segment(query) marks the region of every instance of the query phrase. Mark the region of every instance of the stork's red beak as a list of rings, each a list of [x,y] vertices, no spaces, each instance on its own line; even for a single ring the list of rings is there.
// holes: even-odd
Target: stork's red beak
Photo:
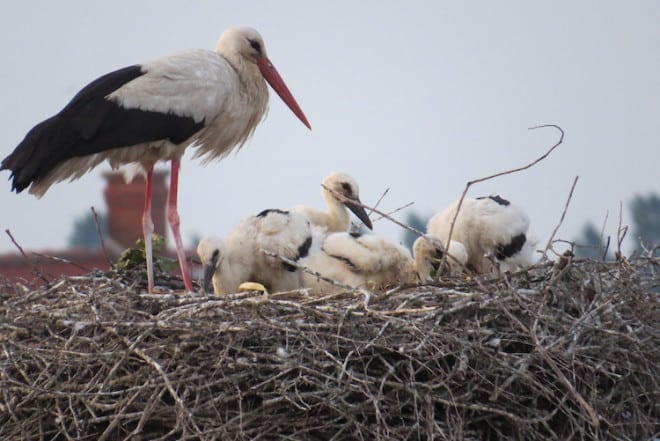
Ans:
[[[303,123],[311,130],[311,126],[306,117],[274,66],[267,57],[259,58],[257,64],[263,77],[270,85],[284,102]]]

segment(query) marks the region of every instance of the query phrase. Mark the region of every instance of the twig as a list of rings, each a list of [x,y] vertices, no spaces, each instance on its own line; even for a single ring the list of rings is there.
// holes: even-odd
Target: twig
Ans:
[[[604,247],[601,244],[601,248],[603,251],[603,255],[602,253],[601,259],[603,262],[607,261],[607,256],[611,242],[611,237],[609,234],[607,237],[607,240]]]
[[[341,202],[346,202],[348,201],[354,204],[359,205],[363,208],[377,214],[401,227],[418,235],[418,236],[422,236],[433,242],[437,240],[431,236],[429,236],[420,231],[401,222],[392,217],[387,213],[381,211],[375,207],[370,206],[363,203],[359,202],[349,199],[345,196],[322,184],[323,188],[325,189],[335,196]],[[400,209],[396,209],[394,212],[398,211]],[[407,204],[409,205],[413,203]]]
[[[512,315],[508,308],[503,307],[502,310],[508,317],[512,321],[518,325],[524,332],[528,333],[534,345],[536,350],[539,354],[550,367],[557,377],[559,381],[567,390],[571,396],[575,399],[585,412],[589,415],[591,424],[596,428],[599,424],[599,419],[596,412],[573,386],[563,373],[556,363],[548,353],[546,349],[540,342],[536,333],[536,329],[539,319],[539,311],[537,311],[535,319],[530,327],[525,326],[518,318]],[[544,305],[539,304],[539,309]]]
[[[373,294],[371,291],[363,287],[354,287],[324,276],[320,273],[315,271],[288,258],[266,250],[259,249],[268,256],[277,258],[286,263],[293,266],[330,284],[333,286],[338,287],[349,292],[363,295],[363,299],[362,306],[366,311],[371,312],[369,305],[370,300]],[[351,310],[355,308],[347,308]]]
[[[385,213],[379,210],[375,207],[372,207],[361,202],[355,202],[354,200],[350,200],[351,203],[356,204],[381,216],[378,220],[384,218],[413,233],[424,238],[436,247],[441,248],[445,251],[444,254],[447,255],[447,248],[439,238],[424,233],[397,220],[390,215],[414,203],[413,201],[388,213]],[[337,197],[340,202],[350,201],[344,195],[322,184],[321,185],[329,192]],[[460,264],[458,260],[455,256],[449,255],[449,258]]]
[[[556,363],[541,344],[537,336],[535,328],[538,321],[538,317],[536,317],[533,325],[529,330],[531,337],[536,349],[553,371],[559,380],[582,408],[589,416],[592,426],[597,427],[599,426],[599,420],[597,412],[593,408],[581,395],[566,377]]]
[[[447,239],[447,244],[445,244],[444,254],[440,263],[440,267],[444,266],[446,262],[446,257],[448,253],[448,248],[451,241],[456,220],[459,214],[462,204],[469,189],[474,184],[502,176],[525,170],[530,168],[544,159],[561,144],[563,143],[564,135],[564,131],[560,126],[553,124],[545,124],[547,125],[542,125],[530,127],[529,130],[533,130],[541,128],[552,127],[556,129],[560,132],[560,138],[555,144],[542,155],[527,165],[517,168],[497,173],[489,176],[468,181],[458,203],[454,217],[452,221]]]
[[[14,245],[15,245],[25,260],[27,264],[31,267],[31,273],[38,277],[47,284],[51,283],[40,270],[36,266],[32,260],[28,258],[21,246],[15,240],[9,229],[4,230]]]
[[[622,243],[626,236],[628,231],[628,226],[622,227],[623,219],[622,221],[623,213],[622,215],[623,210],[622,201],[620,201],[619,212],[619,219],[617,231],[617,259],[619,260],[623,258],[623,255],[621,251],[621,247]]]
[[[264,249],[260,249],[260,251],[267,255],[278,259],[287,264],[295,267],[328,283],[332,285],[346,290],[350,292],[356,291],[356,288],[342,283],[333,279],[327,277],[299,263],[284,256],[279,255],[270,251]]]
[[[105,244],[99,221],[97,213],[94,207],[90,206],[94,218],[97,234],[101,244],[103,252],[107,262],[111,267],[112,263],[112,262],[108,254]]]
[[[136,342],[132,343],[125,337],[121,335],[112,327],[108,327],[106,330],[123,341],[127,348],[156,370],[165,383],[167,389],[181,412],[188,420],[198,434],[201,432],[194,420],[193,416],[175,390],[171,382],[163,369],[158,362],[136,346]]]
[[[385,191],[384,191],[376,202],[375,205],[375,207],[378,207],[382,201],[389,191],[391,189],[387,188],[386,187]],[[371,213],[371,212],[367,214],[370,215]]]
[[[611,236],[608,235],[606,241],[604,240],[605,234],[606,225],[609,218],[609,210],[606,210],[605,217],[601,229],[599,239],[599,243],[598,248],[602,253],[601,260],[606,262],[611,240]]]
[[[79,264],[64,258],[52,256],[45,255],[37,252],[33,252],[33,255],[46,259],[47,259],[71,265],[87,272],[91,272],[93,270],[92,269]]]
[[[388,217],[389,216],[411,206],[416,202],[412,201],[402,206],[388,212],[387,213]],[[377,218],[372,221],[375,222],[384,218],[386,218],[383,216],[381,216]]]
[[[563,222],[575,188],[579,178],[579,176],[576,176],[571,187],[570,191],[560,218],[559,223],[555,226],[543,252],[541,260],[547,260],[547,253],[553,243],[553,239]]]

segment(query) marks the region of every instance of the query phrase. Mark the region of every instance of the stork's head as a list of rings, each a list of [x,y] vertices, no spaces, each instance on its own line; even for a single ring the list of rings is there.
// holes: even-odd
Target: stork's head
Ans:
[[[445,275],[450,274],[455,275],[460,273],[467,262],[468,256],[464,245],[460,242],[452,240],[449,245],[448,254],[445,265],[440,269],[440,265],[445,253],[444,246],[440,240],[431,236],[420,237],[413,243],[413,251],[415,262],[415,267],[422,282],[434,280],[438,275]]]
[[[359,188],[357,183],[354,178],[345,173],[337,172],[333,172],[325,178],[322,183],[322,194],[326,201],[330,199],[341,203],[354,213],[370,230],[374,228],[365,210],[362,206],[359,196]]]
[[[267,58],[266,49],[262,38],[258,31],[252,28],[244,26],[229,27],[220,37],[216,46],[216,51],[221,54],[228,56],[233,55],[238,55],[244,59],[256,64],[260,58]]]
[[[264,42],[259,32],[252,28],[244,26],[228,28],[220,37],[216,46],[216,52],[223,56],[232,64],[244,81],[254,80],[254,77],[260,73],[290,109],[307,127],[311,129],[309,122],[276,69],[268,58]]]
[[[223,240],[219,237],[215,236],[210,236],[201,240],[198,245],[197,250],[198,255],[202,263],[204,270],[204,289],[207,293],[211,292],[211,287],[214,276],[219,269],[225,254],[225,248]]]
[[[424,237],[420,237],[416,239],[413,245],[413,252],[415,263],[415,269],[416,269],[420,279],[423,282],[431,281],[436,276],[440,262],[444,254],[443,247],[439,240],[437,244],[432,243]]]

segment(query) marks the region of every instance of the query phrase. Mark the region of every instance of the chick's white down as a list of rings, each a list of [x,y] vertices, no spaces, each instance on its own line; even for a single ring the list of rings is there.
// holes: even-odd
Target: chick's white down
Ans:
[[[398,244],[392,243],[381,236],[374,234],[361,235],[343,232],[329,234],[314,241],[308,257],[301,259],[299,263],[313,271],[338,282],[355,288],[362,287],[374,289],[406,282],[411,282],[416,279],[413,260],[408,249]],[[314,275],[304,272],[302,278],[303,286],[321,294],[343,291],[341,287],[335,286]]]
[[[451,239],[463,244],[467,252],[467,267],[478,273],[491,273],[496,271],[498,265],[502,271],[513,270],[532,264],[534,242],[528,239],[527,234],[530,223],[528,215],[519,207],[498,196],[491,196],[475,199],[468,198],[464,200],[455,223]],[[444,210],[431,218],[428,223],[427,230],[428,234],[446,242],[458,205],[457,200]]]
[[[329,232],[337,232],[348,231],[350,227],[350,215],[348,210],[352,211],[370,230],[372,226],[367,214],[361,204],[359,196],[359,187],[356,180],[348,174],[340,172],[333,172],[324,178],[321,187],[321,194],[327,207],[327,211],[322,211],[306,205],[296,205],[289,210],[303,214],[308,217],[313,224],[324,228]]]
[[[306,216],[298,213],[272,209],[247,218],[234,227],[222,242],[224,250],[224,258],[213,273],[213,282],[215,294],[223,294],[236,292],[242,282],[256,282],[262,284],[268,290],[274,292],[301,288],[300,270],[264,252],[265,251],[296,261],[307,254],[312,244],[312,226]],[[206,244],[206,239],[200,242],[198,253],[204,265],[211,260],[207,256],[210,252],[201,244]],[[217,240],[211,243],[217,244]]]

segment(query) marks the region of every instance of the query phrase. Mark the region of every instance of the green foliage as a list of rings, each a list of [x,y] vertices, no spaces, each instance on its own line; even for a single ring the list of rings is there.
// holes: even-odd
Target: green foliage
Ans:
[[[141,238],[136,241],[136,247],[124,250],[119,257],[115,267],[120,270],[129,270],[146,266],[145,240]],[[162,271],[167,271],[176,267],[178,260],[161,255],[165,245],[165,237],[153,233],[152,238],[152,247],[154,266]]]

